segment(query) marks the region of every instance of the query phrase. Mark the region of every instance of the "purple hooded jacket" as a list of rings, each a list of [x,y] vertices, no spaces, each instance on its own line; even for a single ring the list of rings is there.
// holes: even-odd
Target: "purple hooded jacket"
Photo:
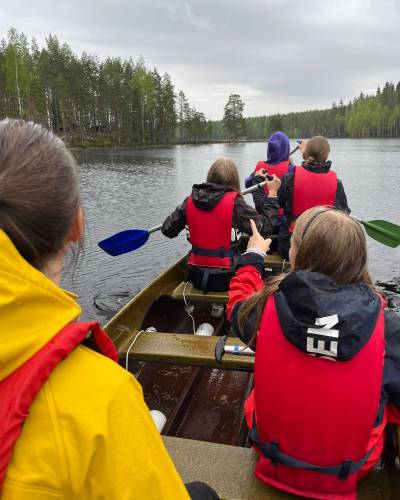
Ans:
[[[267,142],[267,156],[266,163],[271,165],[275,165],[281,162],[288,160],[290,151],[290,145],[289,140],[286,134],[280,131],[279,131],[272,134]],[[245,178],[245,184],[246,188],[251,187],[254,175],[254,172]]]

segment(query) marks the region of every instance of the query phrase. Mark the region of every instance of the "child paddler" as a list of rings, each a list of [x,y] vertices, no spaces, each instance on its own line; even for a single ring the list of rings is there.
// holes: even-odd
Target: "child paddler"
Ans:
[[[294,168],[290,155],[290,145],[288,137],[284,132],[278,131],[271,135],[267,142],[267,157],[266,161],[261,161],[257,162],[255,169],[250,176],[245,179],[246,188],[265,180],[266,176],[276,175],[280,179],[286,174],[292,172]],[[265,202],[265,198],[268,194],[268,186],[265,184],[264,189],[265,196],[260,196],[257,192],[253,194],[253,200],[257,211]],[[278,215],[274,228],[274,234],[278,233],[280,227],[285,221],[283,208],[279,208]],[[277,248],[277,242],[274,242],[274,252]]]
[[[238,336],[256,350],[254,390],[244,406],[252,443],[260,456],[254,473],[260,480],[283,490],[309,498],[355,500],[358,480],[366,475],[378,462],[385,443],[385,425],[400,422],[400,316],[386,309],[386,303],[377,291],[368,272],[366,242],[361,225],[343,212],[323,207],[306,210],[297,220],[291,239],[290,255],[291,273],[262,281],[263,256],[268,252],[270,241],[261,237],[254,225],[247,252],[240,257],[236,276],[232,279],[229,293],[228,316]]]
[[[189,279],[195,287],[205,291],[226,291],[229,287],[229,282],[234,273],[234,264],[240,254],[239,247],[242,233],[251,234],[250,219],[254,219],[256,226],[263,236],[270,235],[278,213],[277,191],[280,185],[280,180],[276,177],[268,182],[269,194],[267,198],[261,190],[254,195],[262,197],[263,201],[259,203],[259,212],[247,204],[240,194],[240,180],[237,168],[233,161],[227,158],[221,158],[213,163],[208,173],[206,183],[193,185],[191,194],[165,220],[161,230],[164,235],[170,238],[175,238],[186,226],[188,239],[192,246],[188,257]]]
[[[294,228],[296,220],[305,210],[319,205],[323,205],[350,212],[342,182],[337,177],[336,173],[331,167],[331,163],[328,159],[330,148],[328,140],[321,136],[316,136],[307,141],[303,141],[299,147],[303,155],[304,160],[301,166],[294,167],[292,171],[282,177],[282,183],[278,194],[279,204],[285,214],[285,222],[279,227],[278,242],[278,253],[287,260],[290,244],[290,238]]]
[[[264,179],[256,177],[260,175],[265,176],[265,174],[271,175],[275,175],[280,179],[287,173],[292,171],[293,167],[289,156],[290,152],[290,145],[288,137],[284,132],[280,131],[273,133],[267,141],[267,156],[266,160],[258,161],[253,172],[246,178],[245,183],[246,187],[248,187],[263,180]],[[265,193],[268,195],[268,187],[267,184],[264,188]]]
[[[158,499],[185,499],[190,498],[163,444],[144,401],[141,388],[133,376],[118,365],[118,355],[111,341],[96,322],[79,322],[81,310],[74,295],[60,288],[64,257],[69,247],[82,241],[83,218],[75,160],[61,140],[39,125],[15,120],[5,120],[0,123],[0,496],[2,500],[105,499],[109,500]],[[195,483],[196,498],[218,498],[206,486]]]

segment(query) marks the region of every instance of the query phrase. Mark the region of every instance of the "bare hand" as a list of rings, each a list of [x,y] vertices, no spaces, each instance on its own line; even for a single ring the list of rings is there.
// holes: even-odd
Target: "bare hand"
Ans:
[[[281,181],[274,173],[273,178],[273,180],[267,182],[268,192],[269,192],[269,196],[277,196],[277,193],[281,185]]]
[[[260,234],[257,229],[256,225],[253,219],[250,219],[250,222],[252,230],[252,235],[249,240],[248,243],[247,248],[250,249],[258,249],[266,253],[268,252],[272,241],[270,238],[264,239]]]

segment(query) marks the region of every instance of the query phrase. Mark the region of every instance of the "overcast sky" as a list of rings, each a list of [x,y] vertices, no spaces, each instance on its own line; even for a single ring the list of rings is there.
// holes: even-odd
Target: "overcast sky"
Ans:
[[[56,34],[61,41],[68,43],[76,53],[89,52],[104,58],[108,56],[132,57],[135,61],[142,53],[148,66],[170,74],[177,91],[183,89],[191,104],[211,118],[216,119],[222,118],[224,106],[230,93],[239,93],[245,102],[245,116],[251,116],[326,107],[342,97],[346,101],[362,92],[372,92],[385,81],[400,81],[400,2],[396,0],[127,0],[0,0],[0,34],[4,37],[11,26],[43,44],[48,33]]]

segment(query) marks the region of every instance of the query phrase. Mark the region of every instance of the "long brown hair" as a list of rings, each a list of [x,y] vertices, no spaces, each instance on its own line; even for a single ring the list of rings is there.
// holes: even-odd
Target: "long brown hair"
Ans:
[[[213,163],[208,172],[207,179],[207,183],[212,183],[227,186],[236,191],[240,193],[240,179],[238,170],[234,162],[228,158],[220,158]]]
[[[75,161],[72,155],[61,140],[40,125],[20,120],[7,119],[0,122],[0,227],[9,237],[19,252],[32,266],[41,269],[47,260],[58,253],[63,247],[66,238],[72,226],[81,203]]]
[[[343,212],[325,207],[314,207],[304,212],[297,220],[291,240],[292,249],[295,253],[295,261],[291,272],[299,270],[322,273],[335,280],[338,285],[345,285],[363,281],[375,291],[374,285],[367,269],[367,252],[365,235],[360,224]],[[251,309],[257,308],[253,336],[249,344],[253,343],[256,335],[267,298],[279,289],[280,282],[287,276],[283,274],[271,278],[266,281],[264,289],[254,294],[240,307],[238,320],[239,330],[243,333],[246,319]]]
[[[315,136],[306,142],[306,144],[303,156],[306,165],[309,165],[313,163],[322,163],[326,161],[329,155],[330,150],[330,146],[328,141],[325,137],[321,136]]]

